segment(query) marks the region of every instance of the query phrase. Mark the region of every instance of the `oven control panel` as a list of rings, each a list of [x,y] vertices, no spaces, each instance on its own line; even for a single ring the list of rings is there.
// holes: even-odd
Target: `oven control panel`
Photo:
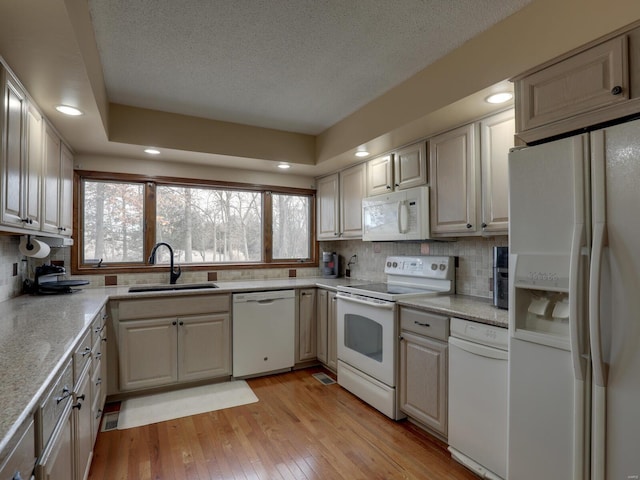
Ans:
[[[439,279],[450,279],[454,274],[455,266],[454,257],[444,256],[390,256],[386,258],[385,269],[386,275],[398,275],[416,277],[423,277]]]

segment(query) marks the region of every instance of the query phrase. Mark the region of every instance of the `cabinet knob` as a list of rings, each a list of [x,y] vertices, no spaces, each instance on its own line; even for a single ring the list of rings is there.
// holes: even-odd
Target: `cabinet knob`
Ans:
[[[621,94],[623,90],[621,86],[617,85],[612,88],[611,93],[613,95],[619,95]]]
[[[395,187],[399,187],[399,183],[395,183]]]
[[[482,228],[486,228],[487,226],[487,224],[483,222],[482,224]]]
[[[403,341],[404,339],[404,337],[402,336],[400,336],[398,337],[400,341]]]
[[[177,325],[177,321],[173,321],[172,324],[172,325],[176,326],[174,325]]]
[[[183,320],[182,322],[181,320],[179,323],[180,326],[183,326],[184,324]]]
[[[389,190],[393,189],[392,188],[390,185],[386,185],[386,189]]]
[[[472,224],[468,223],[467,225],[466,223],[466,228],[469,229],[471,229],[472,228]]]

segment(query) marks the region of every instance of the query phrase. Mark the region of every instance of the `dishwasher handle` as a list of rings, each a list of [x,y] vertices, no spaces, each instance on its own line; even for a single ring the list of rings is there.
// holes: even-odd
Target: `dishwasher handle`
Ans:
[[[449,339],[449,345],[458,348],[471,354],[499,360],[508,360],[508,352],[503,350],[471,342],[450,336]]]

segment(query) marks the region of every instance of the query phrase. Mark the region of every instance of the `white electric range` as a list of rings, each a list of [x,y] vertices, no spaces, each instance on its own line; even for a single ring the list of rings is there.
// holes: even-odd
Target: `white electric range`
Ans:
[[[387,282],[338,287],[337,302],[338,383],[342,386],[392,419],[404,418],[398,406],[396,390],[398,347],[398,334],[397,301],[404,298],[420,296],[451,294],[455,292],[455,258],[438,256],[389,256],[386,261],[384,270],[387,275]]]

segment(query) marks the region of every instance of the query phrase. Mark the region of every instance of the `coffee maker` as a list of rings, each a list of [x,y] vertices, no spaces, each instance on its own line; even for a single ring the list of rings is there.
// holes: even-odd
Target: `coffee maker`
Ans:
[[[333,252],[322,252],[322,263],[321,267],[323,278],[337,278],[339,274],[339,258],[337,253]]]
[[[508,260],[509,254],[508,247],[494,247],[493,252],[493,303],[497,308],[508,309],[508,294],[509,290],[508,271]]]

